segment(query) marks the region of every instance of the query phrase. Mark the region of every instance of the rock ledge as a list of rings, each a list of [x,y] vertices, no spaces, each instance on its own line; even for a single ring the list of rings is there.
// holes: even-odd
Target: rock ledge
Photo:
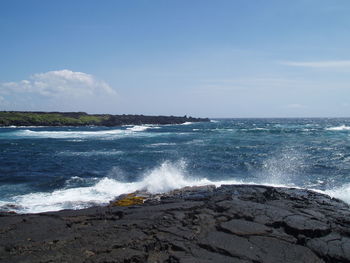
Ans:
[[[161,195],[152,195],[140,192],[134,194],[139,203],[129,206],[117,206],[126,202],[113,201],[108,207],[96,207],[80,210],[70,210],[48,213],[20,215],[2,213],[0,217],[0,262],[247,262],[350,262],[350,207],[342,201],[311,191],[296,189],[246,185],[230,185],[217,188],[212,186],[185,188]],[[139,200],[145,200],[142,205]]]

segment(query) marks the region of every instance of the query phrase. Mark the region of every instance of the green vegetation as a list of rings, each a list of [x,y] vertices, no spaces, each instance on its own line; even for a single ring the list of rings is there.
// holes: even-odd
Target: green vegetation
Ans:
[[[123,198],[116,201],[111,204],[113,206],[129,206],[143,204],[146,198],[145,197],[137,196],[133,193],[132,193],[123,197]]]
[[[39,125],[48,126],[72,126],[95,125],[100,125],[104,121],[109,119],[109,115],[89,115],[85,113],[60,113],[52,112],[54,113],[36,112],[0,112],[0,125],[3,126],[16,125],[23,126],[32,125],[41,126]]]
[[[195,118],[184,116],[185,117],[165,116],[155,116],[133,115],[120,115],[98,114],[93,115],[82,112],[30,112],[8,111],[2,111],[0,114],[0,126],[77,126],[88,126],[92,125],[99,126],[110,126],[131,125],[154,124],[180,124],[186,122],[190,122],[211,121],[206,118]]]

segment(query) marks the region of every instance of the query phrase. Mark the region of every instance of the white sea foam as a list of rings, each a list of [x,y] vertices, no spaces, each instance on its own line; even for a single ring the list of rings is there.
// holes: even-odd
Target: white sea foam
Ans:
[[[145,146],[147,147],[151,147],[166,146],[173,146],[177,144],[175,143],[155,143],[151,144]]]
[[[322,191],[326,194],[332,197],[334,197],[342,200],[350,204],[350,184],[346,184],[340,187],[335,188],[328,190]]]
[[[18,126],[12,125],[10,126],[0,126],[0,128],[38,128],[49,127],[47,126]]]
[[[82,152],[70,151],[59,152],[58,155],[65,156],[88,156],[86,157],[93,156],[103,155],[107,156],[114,155],[119,155],[124,153],[121,151],[114,150],[108,151],[97,151],[93,150],[95,151]]]
[[[51,138],[62,139],[71,138],[69,139],[76,138],[80,139],[83,138],[106,138],[106,139],[119,137],[126,136],[142,136],[142,133],[145,136],[150,136],[140,132],[144,131],[150,128],[156,128],[158,127],[144,126],[134,126],[126,129],[101,130],[91,131],[79,131],[75,130],[63,131],[45,131],[31,130],[27,129],[14,132],[15,135],[22,137]],[[156,133],[151,133],[152,136],[157,135]]]
[[[5,207],[9,205],[17,207],[15,210],[20,213],[36,213],[48,211],[55,211],[65,209],[79,209],[88,207],[94,205],[101,205],[106,204],[111,200],[120,195],[140,190],[144,190],[153,193],[162,193],[188,186],[196,186],[213,185],[218,186],[226,184],[231,185],[238,184],[265,185],[277,187],[296,187],[295,185],[281,182],[274,182],[272,181],[263,183],[259,182],[252,182],[232,179],[230,180],[212,181],[206,178],[198,178],[189,176],[187,171],[185,162],[172,163],[168,162],[164,163],[144,175],[141,180],[134,182],[125,182],[106,177],[100,179],[94,178],[98,181],[94,185],[86,187],[65,188],[51,192],[44,192],[34,193],[13,197],[11,202],[0,201],[0,205]],[[324,191],[317,190],[318,191],[343,200],[350,203],[350,184],[342,187]],[[67,185],[71,185],[72,182],[83,180],[78,177],[72,177]]]
[[[25,213],[36,213],[48,211],[55,211],[65,209],[78,209],[90,206],[96,204],[105,204],[119,195],[132,192],[139,190],[145,190],[151,193],[163,193],[171,190],[188,186],[197,186],[213,184],[217,186],[224,184],[238,184],[243,182],[235,180],[223,181],[211,181],[205,178],[198,179],[189,177],[186,171],[184,162],[173,164],[169,162],[165,162],[145,175],[142,180],[135,182],[123,182],[106,177],[99,180],[95,185],[88,187],[81,187],[62,189],[51,192],[43,192],[27,194],[14,197],[12,202],[2,202],[0,205],[14,205],[19,208],[16,212]]]
[[[144,131],[150,128],[149,126],[141,126],[137,125],[132,127],[127,128],[127,130],[133,131],[135,132]]]
[[[17,134],[21,136],[28,137],[37,137],[58,138],[77,138],[94,137],[107,136],[111,136],[120,135],[125,133],[125,131],[117,129],[116,130],[84,131],[34,131],[26,129],[27,130],[23,130],[17,131]]]
[[[341,126],[331,127],[330,128],[326,128],[326,130],[333,131],[345,131],[350,130],[350,126],[342,125]]]
[[[258,127],[251,129],[247,129],[250,130],[269,130],[269,129]]]
[[[190,125],[194,123],[192,122],[185,122],[180,125]]]

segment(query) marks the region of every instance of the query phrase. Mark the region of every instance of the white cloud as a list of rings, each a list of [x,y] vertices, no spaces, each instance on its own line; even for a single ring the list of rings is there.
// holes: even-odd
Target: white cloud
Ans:
[[[14,107],[19,109],[19,105],[27,104],[34,105],[33,109],[40,109],[44,108],[50,110],[75,110],[89,110],[88,104],[98,104],[102,106],[104,101],[109,102],[115,101],[118,97],[116,92],[110,85],[103,81],[96,78],[92,75],[81,72],[75,72],[67,69],[59,70],[42,73],[38,73],[31,76],[27,79],[16,82],[12,82],[0,83],[0,95],[3,99],[3,104],[5,100],[12,105],[18,105]],[[95,110],[98,105],[94,105]]]
[[[289,66],[301,67],[318,68],[350,68],[350,60],[341,60],[337,61],[313,61],[303,62],[291,61],[287,61],[281,62],[281,64]]]
[[[116,95],[116,93],[106,82],[98,80],[92,75],[80,72],[75,72],[65,69],[63,70],[51,71],[44,73],[33,74],[28,80],[24,80],[17,82],[9,82],[1,84],[1,92],[6,94],[16,92],[35,93],[44,96],[52,97],[67,96],[78,96],[104,94]]]

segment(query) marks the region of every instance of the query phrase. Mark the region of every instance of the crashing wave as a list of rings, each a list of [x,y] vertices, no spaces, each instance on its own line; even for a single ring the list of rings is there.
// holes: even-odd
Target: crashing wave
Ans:
[[[345,125],[341,125],[341,126],[332,127],[328,128],[326,128],[326,130],[333,131],[345,131],[350,130],[350,127]]]

